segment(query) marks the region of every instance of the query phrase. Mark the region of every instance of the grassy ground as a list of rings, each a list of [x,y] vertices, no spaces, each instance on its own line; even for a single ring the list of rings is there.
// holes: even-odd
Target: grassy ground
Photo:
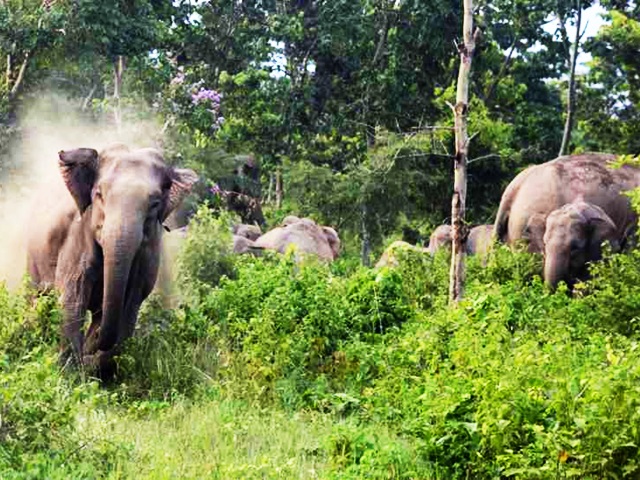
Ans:
[[[217,479],[282,478],[301,479],[322,478],[327,468],[327,459],[322,455],[320,442],[329,436],[332,426],[328,419],[319,415],[286,415],[277,411],[261,409],[230,401],[207,401],[202,403],[178,403],[160,411],[140,418],[117,410],[110,410],[90,428],[99,428],[106,423],[114,441],[132,446],[131,458],[118,469],[123,478],[160,479],[197,479],[204,478]]]

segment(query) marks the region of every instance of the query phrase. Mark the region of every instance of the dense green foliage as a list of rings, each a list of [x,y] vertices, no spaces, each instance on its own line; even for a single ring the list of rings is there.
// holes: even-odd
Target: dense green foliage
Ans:
[[[55,296],[0,288],[0,478],[256,478],[346,479],[375,478],[640,478],[640,382],[640,251],[611,256],[593,268],[593,279],[573,292],[550,292],[540,282],[541,258],[498,247],[485,262],[469,259],[467,298],[455,309],[447,305],[448,254],[426,257],[411,251],[402,254],[399,268],[370,269],[361,262],[401,236],[420,242],[450,214],[453,121],[449,105],[454,102],[461,6],[460,0],[133,1],[0,0],[0,192],[5,200],[5,175],[12,175],[23,151],[12,147],[29,144],[44,118],[57,117],[61,129],[77,112],[87,125],[110,134],[154,122],[149,138],[163,146],[168,163],[196,168],[202,180],[185,203],[197,212],[179,251],[174,309],[157,293],[144,304],[135,334],[119,357],[117,379],[105,386],[58,362],[60,316]],[[478,0],[475,20],[481,31],[471,79],[468,221],[489,223],[506,183],[524,166],[556,157],[562,135],[573,23],[579,9],[597,4],[589,0]],[[638,154],[640,133],[639,86],[640,6],[628,0],[601,0],[606,24],[580,47],[592,57],[586,73],[579,69],[576,125],[570,150]],[[267,222],[272,225],[293,212],[339,229],[344,255],[331,265],[310,260],[298,265],[291,256],[233,257],[223,191],[241,183],[264,203]],[[237,174],[248,159],[262,167],[259,180]],[[49,111],[25,114],[35,100],[53,96]],[[285,194],[281,205],[276,201],[279,177]],[[86,139],[76,131],[66,139]]]
[[[201,211],[183,252],[187,260],[181,269],[183,302],[173,310],[163,308],[157,296],[146,303],[137,332],[120,358],[118,379],[106,389],[74,376],[55,365],[58,315],[53,298],[2,293],[0,334],[2,339],[0,472],[3,478],[93,478],[97,467],[107,478],[162,478],[173,475],[190,478],[248,478],[308,478],[310,468],[318,478],[635,478],[638,474],[639,368],[638,327],[640,252],[613,256],[593,270],[594,280],[579,287],[572,299],[564,289],[551,294],[539,280],[540,258],[499,247],[483,265],[471,262],[467,299],[456,309],[446,306],[447,254],[428,257],[408,251],[396,269],[367,269],[345,258],[331,265],[311,261],[298,265],[290,257],[234,258],[233,277],[201,277],[201,264],[194,260],[221,254],[217,236],[227,223]],[[182,445],[184,450],[166,450],[167,437]],[[219,445],[229,443],[248,450],[246,455]],[[256,448],[267,457],[253,456]]]
[[[64,95],[90,118],[113,126],[145,116],[159,119],[159,133],[169,161],[197,168],[206,184],[221,182],[236,155],[250,155],[262,165],[263,202],[274,202],[275,179],[281,171],[284,182],[284,212],[313,214],[321,222],[339,227],[349,248],[356,249],[364,242],[363,256],[382,245],[384,238],[403,229],[421,237],[448,217],[453,143],[451,111],[447,103],[455,101],[456,43],[461,31],[460,1],[439,0],[426,3],[388,0],[292,1],[276,2],[216,0],[201,2],[136,1],[132,2],[5,1],[0,4],[0,67],[4,74],[0,83],[0,155],[6,153],[10,138],[21,138],[20,110],[45,91]],[[555,157],[562,137],[567,72],[570,64],[571,29],[579,9],[589,9],[594,1],[499,1],[478,3],[476,22],[482,31],[471,79],[470,131],[474,136],[470,149],[468,218],[471,223],[487,223],[492,217],[504,186],[523,166]],[[637,77],[638,11],[634,1],[601,1],[607,20],[596,36],[582,42],[581,50],[593,56],[587,72],[579,71],[576,127],[570,149],[638,153]]]

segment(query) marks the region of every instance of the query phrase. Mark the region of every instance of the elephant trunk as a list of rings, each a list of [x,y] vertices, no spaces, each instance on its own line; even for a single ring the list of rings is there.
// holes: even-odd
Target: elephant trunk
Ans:
[[[104,279],[103,312],[98,344],[98,348],[103,351],[109,351],[118,341],[120,320],[126,313],[124,309],[126,297],[127,286],[133,261],[141,244],[143,236],[143,220],[138,218],[135,213],[122,212],[117,221],[113,221],[103,227],[102,244],[104,259]]]
[[[561,280],[568,281],[569,263],[568,255],[560,255],[556,254],[554,255],[546,255],[544,265],[544,280],[550,287],[555,288]]]

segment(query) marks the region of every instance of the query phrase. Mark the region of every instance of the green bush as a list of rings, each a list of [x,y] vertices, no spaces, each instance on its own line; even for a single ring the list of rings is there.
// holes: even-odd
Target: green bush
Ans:
[[[115,465],[128,457],[128,451],[124,446],[107,443],[103,437],[89,437],[78,428],[78,419],[103,403],[104,395],[99,391],[96,383],[77,379],[60,368],[57,355],[61,314],[58,309],[55,295],[36,295],[31,291],[10,293],[1,285],[0,290],[0,479],[69,478],[96,478],[96,471],[107,472]]]
[[[190,221],[187,234],[178,256],[178,279],[183,293],[187,294],[193,290],[199,291],[203,284],[211,286],[217,285],[222,277],[226,276],[231,278],[235,275],[232,237],[231,230],[232,221],[230,214],[215,214],[206,204],[201,206]]]
[[[204,212],[202,222],[188,234],[193,237],[181,281],[189,293],[175,310],[167,310],[154,295],[142,307],[136,333],[119,358],[119,378],[108,394],[90,383],[75,384],[54,363],[60,317],[53,296],[13,296],[0,288],[0,320],[2,405],[0,477],[13,478],[21,468],[34,478],[61,475],[83,478],[97,461],[112,469],[132,455],[126,445],[109,446],[99,439],[76,453],[81,436],[75,424],[81,414],[110,395],[128,415],[162,419],[163,410],[182,397],[230,396],[260,408],[282,409],[289,412],[317,410],[337,423],[317,454],[328,462],[327,478],[637,478],[639,474],[640,351],[636,324],[640,309],[640,252],[610,256],[592,267],[592,281],[579,285],[571,296],[563,286],[553,293],[540,280],[541,257],[499,247],[486,259],[468,258],[466,298],[455,308],[447,305],[448,252],[442,251],[433,257],[413,252],[399,253],[399,267],[372,269],[354,265],[349,258],[329,265],[312,259],[297,264],[291,256],[268,253],[260,258],[241,256],[225,262],[223,234],[228,233],[225,223]],[[199,268],[210,260],[217,277]]]

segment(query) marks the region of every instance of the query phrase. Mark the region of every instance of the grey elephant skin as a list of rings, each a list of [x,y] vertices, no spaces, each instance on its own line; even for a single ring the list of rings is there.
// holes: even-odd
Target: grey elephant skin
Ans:
[[[478,254],[481,255],[486,255],[490,247],[492,240],[493,225],[479,225],[470,229],[468,235],[466,245],[466,255],[473,255]],[[449,225],[440,225],[435,229],[430,238],[428,250],[432,255],[441,248],[445,247],[450,249],[452,241],[452,227]]]
[[[452,240],[452,229],[450,225],[440,225],[431,233],[428,249],[429,253],[433,255],[441,248],[446,247],[450,248]]]
[[[263,233],[261,229],[258,225],[244,224],[237,224],[232,226],[232,234],[254,241],[258,239]]]
[[[602,259],[602,247],[603,242],[609,242],[613,251],[619,250],[621,238],[616,226],[609,216],[598,206],[582,201],[577,201],[565,205],[549,214],[547,218],[545,232],[543,237],[544,249],[544,278],[546,283],[555,288],[560,281],[565,281],[571,289],[576,280],[585,280],[588,276],[588,263]]]
[[[494,236],[501,242],[512,244],[522,241],[527,243],[529,251],[540,253],[544,251],[544,236],[547,218],[550,213],[566,204],[581,201],[600,207],[616,226],[616,236],[623,239],[632,229],[636,222],[636,215],[631,206],[629,199],[620,192],[632,189],[640,185],[640,169],[630,165],[625,165],[620,168],[611,168],[609,164],[617,156],[609,154],[590,153],[578,155],[564,156],[539,165],[529,167],[517,175],[504,191],[494,225]]]
[[[159,151],[150,148],[133,150],[118,143],[99,153],[91,147],[59,152],[59,166],[64,184],[47,192],[47,200],[35,206],[33,227],[28,233],[28,271],[33,281],[41,287],[54,286],[60,290],[63,313],[63,335],[66,341],[67,352],[98,376],[109,376],[114,366],[113,357],[121,343],[133,334],[140,305],[152,290],[157,278],[161,246],[162,222],[175,209],[197,180],[197,176],[192,170],[167,167]],[[85,335],[83,329],[87,311],[91,312],[92,321]]]
[[[261,236],[254,242],[253,247],[272,250],[284,253],[290,245],[294,245],[296,249],[296,258],[300,258],[298,254],[312,254],[323,260],[331,261],[337,258],[340,253],[341,243],[337,232],[332,227],[317,225],[313,220],[306,218],[299,218],[295,216],[288,216],[283,220],[282,224]]]

